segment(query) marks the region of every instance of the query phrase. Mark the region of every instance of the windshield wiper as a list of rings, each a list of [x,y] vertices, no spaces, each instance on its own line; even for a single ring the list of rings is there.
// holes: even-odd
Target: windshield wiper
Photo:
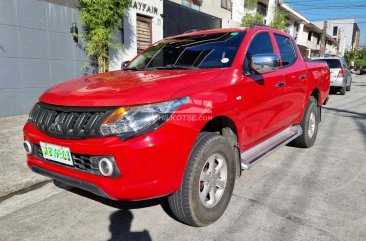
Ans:
[[[145,69],[140,69],[136,67],[128,67],[130,68],[125,68],[122,70],[126,70],[137,71],[143,70]]]

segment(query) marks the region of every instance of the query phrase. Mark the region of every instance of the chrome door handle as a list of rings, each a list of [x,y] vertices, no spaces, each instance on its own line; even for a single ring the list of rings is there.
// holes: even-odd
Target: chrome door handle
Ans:
[[[285,83],[284,82],[280,82],[276,84],[275,87],[280,88],[281,87],[285,87]]]

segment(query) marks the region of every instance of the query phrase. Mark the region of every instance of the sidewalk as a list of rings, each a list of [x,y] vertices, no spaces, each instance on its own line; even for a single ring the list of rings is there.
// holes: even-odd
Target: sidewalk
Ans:
[[[2,172],[0,176],[0,197],[28,188],[38,183],[48,180],[47,178],[34,173],[27,167],[26,163],[25,154],[22,148],[22,140],[23,142],[22,130],[23,126],[29,115],[22,115],[20,116],[0,118],[0,169]]]

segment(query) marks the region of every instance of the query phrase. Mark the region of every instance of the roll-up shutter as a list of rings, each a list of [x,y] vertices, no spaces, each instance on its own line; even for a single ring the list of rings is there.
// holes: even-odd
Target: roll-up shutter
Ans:
[[[151,18],[149,18],[137,15],[137,25],[136,23],[137,30],[137,53],[140,53],[150,45],[152,40],[152,29],[151,24],[152,26],[152,22]]]

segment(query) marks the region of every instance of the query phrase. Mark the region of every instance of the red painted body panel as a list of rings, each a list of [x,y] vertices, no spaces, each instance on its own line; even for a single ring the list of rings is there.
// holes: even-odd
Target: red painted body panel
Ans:
[[[314,90],[319,91],[319,106],[323,103],[329,92],[329,69],[325,63],[305,63],[298,50],[298,60],[291,66],[263,75],[260,79],[242,75],[242,67],[247,47],[254,36],[261,31],[269,31],[274,42],[273,32],[290,37],[282,32],[266,27],[249,28],[231,68],[198,70],[164,70],[129,72],[118,71],[75,79],[55,86],[44,93],[39,100],[45,103],[62,106],[126,106],[158,102],[185,96],[190,98],[189,104],[183,106],[164,124],[156,130],[147,134],[124,141],[116,137],[92,138],[80,140],[59,139],[48,136],[29,123],[24,126],[24,137],[37,145],[41,141],[68,147],[73,153],[93,155],[113,155],[121,172],[121,177],[112,178],[97,176],[40,160],[28,155],[27,161],[29,166],[35,165],[59,174],[95,184],[113,199],[135,200],[146,199],[167,195],[179,189],[188,158],[194,143],[201,130],[210,119],[219,116],[225,116],[232,120],[237,130],[239,146],[241,151],[253,146],[289,126],[300,123],[307,101]],[[206,33],[213,33],[228,30],[211,30],[186,34],[191,35]],[[276,88],[275,84],[280,81],[286,82],[286,88]],[[183,113],[188,113],[187,119],[173,118]],[[302,81],[299,77],[303,75],[307,76]],[[232,31],[243,31],[243,29],[232,29]],[[275,52],[279,53],[278,48],[274,46]]]

